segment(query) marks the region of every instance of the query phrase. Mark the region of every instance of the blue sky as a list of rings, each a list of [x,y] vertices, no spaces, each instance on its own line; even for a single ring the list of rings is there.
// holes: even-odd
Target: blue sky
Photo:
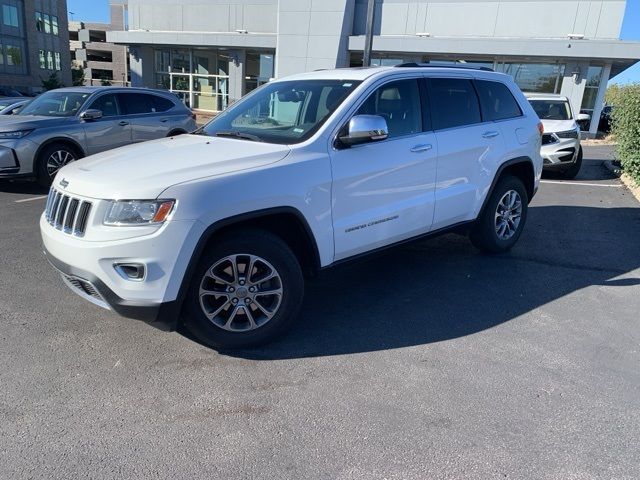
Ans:
[[[109,22],[109,11],[108,0],[67,0],[68,11],[74,13],[73,18],[77,20],[101,22]],[[640,0],[627,0],[625,16],[622,28],[621,37],[624,40],[633,40],[640,41]],[[640,63],[638,63],[612,79],[612,83],[621,83],[640,82]]]

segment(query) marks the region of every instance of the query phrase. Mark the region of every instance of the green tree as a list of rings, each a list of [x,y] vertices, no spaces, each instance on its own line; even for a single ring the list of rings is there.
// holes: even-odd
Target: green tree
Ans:
[[[60,81],[57,75],[58,74],[54,72],[49,75],[48,79],[43,79],[42,82],[42,86],[46,91],[51,90],[59,88],[64,87],[64,86]]]
[[[631,84],[619,88],[613,113],[612,131],[615,136],[617,143],[616,150],[617,156],[621,163],[623,171],[631,176],[637,184],[640,184],[640,84]]]
[[[85,82],[85,72],[83,66],[78,66],[74,68],[72,68],[72,85],[75,86],[83,86]]]

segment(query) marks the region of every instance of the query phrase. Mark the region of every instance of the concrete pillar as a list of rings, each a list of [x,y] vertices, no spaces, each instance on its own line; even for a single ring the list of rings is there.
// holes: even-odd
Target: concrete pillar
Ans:
[[[566,65],[560,93],[568,98],[574,115],[579,114],[586,83],[586,77],[589,66],[589,62],[568,61]]]
[[[246,59],[245,50],[229,50],[229,104],[230,104],[240,99],[244,94],[244,83]]]
[[[153,49],[149,46],[130,46],[130,63],[131,85],[135,87],[155,87],[154,76],[154,58]]]
[[[598,128],[600,116],[604,105],[604,99],[611,70],[611,64],[609,63],[604,66],[593,112],[590,124],[589,133],[589,138],[595,138]]]

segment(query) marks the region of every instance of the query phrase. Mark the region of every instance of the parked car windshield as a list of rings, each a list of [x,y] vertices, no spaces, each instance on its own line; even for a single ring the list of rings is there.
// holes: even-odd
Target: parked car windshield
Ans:
[[[232,106],[210,122],[202,130],[202,134],[281,144],[298,143],[305,140],[315,133],[335,110],[361,82],[351,80],[307,80],[303,81],[285,81],[266,84]]]
[[[51,91],[42,94],[29,103],[20,113],[20,115],[46,116],[59,117],[67,117],[75,115],[85,102],[90,94],[81,92],[63,92]]]
[[[538,116],[541,120],[547,119],[548,120],[571,120],[572,116],[569,103],[565,100],[529,100],[530,103]]]

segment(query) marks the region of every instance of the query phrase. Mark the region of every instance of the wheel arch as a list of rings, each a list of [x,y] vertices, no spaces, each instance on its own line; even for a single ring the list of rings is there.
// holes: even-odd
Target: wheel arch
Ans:
[[[170,313],[177,318],[180,313],[197,264],[206,248],[220,236],[233,231],[248,228],[255,228],[265,230],[282,238],[292,249],[301,265],[305,276],[315,276],[320,269],[320,257],[316,239],[303,214],[294,207],[277,207],[240,214],[220,220],[207,227],[197,242],[181,281],[176,300]]]
[[[59,143],[69,145],[74,148],[81,158],[87,155],[83,147],[76,140],[69,137],[53,137],[48,139],[39,146],[34,156],[34,162],[39,160],[41,154],[43,150],[52,144]]]
[[[492,194],[498,181],[506,175],[513,175],[523,181],[527,194],[529,203],[535,194],[535,172],[533,162],[528,156],[523,156],[511,159],[501,164],[493,178],[491,185],[485,197],[481,208],[478,215],[479,217],[484,210],[488,201]]]

